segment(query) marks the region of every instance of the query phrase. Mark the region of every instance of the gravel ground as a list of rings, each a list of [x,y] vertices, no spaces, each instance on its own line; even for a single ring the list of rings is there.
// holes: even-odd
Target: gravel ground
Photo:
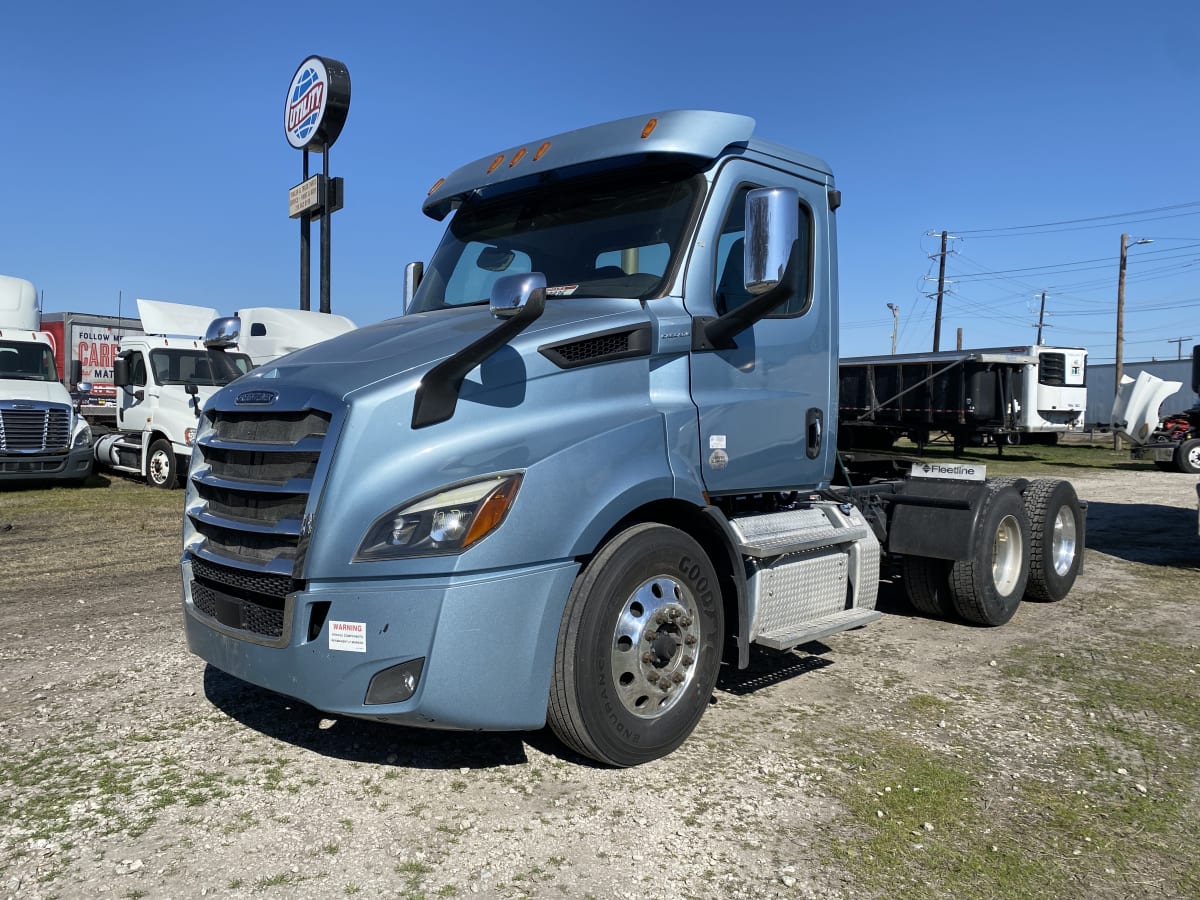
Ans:
[[[598,768],[566,751],[549,733],[448,734],[336,719],[236,681],[187,654],[181,635],[176,542],[165,542],[140,572],[106,566],[89,552],[66,561],[58,528],[6,521],[1,494],[0,575],[0,745],[5,763],[0,785],[0,895],[20,898],[249,896],[862,897],[853,868],[829,850],[852,841],[860,827],[831,789],[858,732],[882,728],[932,745],[993,744],[999,727],[1006,736],[999,764],[1017,769],[1071,737],[1071,715],[1028,716],[1028,698],[997,689],[997,661],[1016,648],[1093,637],[1119,621],[1181,628],[1180,593],[1156,589],[1155,566],[1193,573],[1200,561],[1194,477],[1154,471],[1085,471],[1070,476],[1090,506],[1086,570],[1069,598],[1057,604],[1024,604],[1013,622],[1000,629],[975,628],[912,615],[894,586],[883,586],[883,621],[789,654],[756,654],[750,672],[727,674],[694,736],[673,756],[633,770]],[[953,729],[906,715],[901,704],[918,694],[963,701]],[[1129,896],[1129,883],[1085,885],[1077,896]],[[96,541],[136,540],[136,531],[113,522]]]

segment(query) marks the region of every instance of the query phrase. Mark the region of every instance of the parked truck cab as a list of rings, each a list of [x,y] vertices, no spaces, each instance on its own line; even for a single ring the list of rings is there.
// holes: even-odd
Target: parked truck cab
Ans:
[[[32,283],[24,279],[0,275],[0,482],[46,480],[82,483],[92,472],[91,430],[57,376],[53,346],[49,335],[40,331],[36,292]]]
[[[870,502],[834,486],[838,310],[834,213],[841,199],[826,163],[753,137],[753,119],[723,113],[672,111],[585,128],[493,153],[438,180],[423,205],[436,220],[453,215],[401,318],[357,330],[263,367],[211,397],[199,424],[185,507],[183,570],[185,629],[190,649],[219,669],[334,713],[440,729],[553,729],[572,749],[605,763],[629,766],[667,754],[686,738],[705,711],[721,665],[746,666],[752,644],[780,650],[873,621],[887,511],[904,501],[905,488],[893,486]],[[947,591],[956,565],[962,611],[994,625],[1010,617],[1030,581],[1030,519],[1021,506],[1025,482],[993,489],[981,483],[926,489],[920,508],[953,507],[953,547],[915,538],[906,549],[927,555],[929,584]],[[1078,571],[1072,543],[1063,580]]]

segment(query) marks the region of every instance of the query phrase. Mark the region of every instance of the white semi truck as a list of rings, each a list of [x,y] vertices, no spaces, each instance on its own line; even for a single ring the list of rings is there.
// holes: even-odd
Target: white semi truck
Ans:
[[[92,472],[91,430],[58,378],[50,336],[40,329],[36,290],[29,280],[0,275],[0,482],[50,480],[82,483]]]
[[[208,351],[200,337],[219,316],[215,308],[141,299],[137,301],[144,333],[124,336],[113,366],[116,401],[117,431],[98,437],[95,448],[96,460],[110,469],[144,477],[151,486],[168,489],[175,487],[190,458],[200,410],[212,393],[260,364],[354,328],[354,323],[345,317],[317,312],[256,307],[239,311],[241,329],[236,346],[227,352]]]

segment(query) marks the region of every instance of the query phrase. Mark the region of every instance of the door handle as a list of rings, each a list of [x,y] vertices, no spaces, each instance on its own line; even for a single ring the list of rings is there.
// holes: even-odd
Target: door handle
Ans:
[[[807,411],[806,420],[806,429],[807,433],[806,452],[808,458],[814,459],[820,456],[823,433],[823,411],[818,408],[811,408]]]

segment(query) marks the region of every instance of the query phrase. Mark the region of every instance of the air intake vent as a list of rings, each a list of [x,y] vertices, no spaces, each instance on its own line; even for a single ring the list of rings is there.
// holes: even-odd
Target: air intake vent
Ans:
[[[566,342],[542,346],[539,351],[556,365],[565,369],[611,361],[649,355],[650,347],[650,326],[646,324],[633,327],[609,330]]]
[[[1042,353],[1039,359],[1039,383],[1050,386],[1062,386],[1066,384],[1066,361],[1065,354],[1057,353]]]

